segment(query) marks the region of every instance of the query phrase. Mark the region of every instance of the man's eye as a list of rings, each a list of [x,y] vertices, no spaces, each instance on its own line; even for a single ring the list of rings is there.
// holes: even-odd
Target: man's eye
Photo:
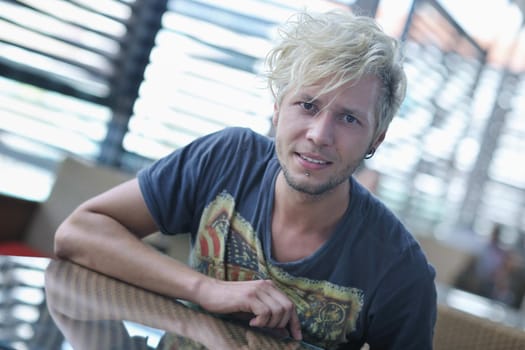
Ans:
[[[347,115],[342,116],[342,120],[346,123],[351,124],[358,122],[358,120],[353,116],[349,114],[345,114]]]
[[[312,103],[306,102],[302,102],[301,104],[303,109],[307,111],[314,111],[315,107],[316,106]]]

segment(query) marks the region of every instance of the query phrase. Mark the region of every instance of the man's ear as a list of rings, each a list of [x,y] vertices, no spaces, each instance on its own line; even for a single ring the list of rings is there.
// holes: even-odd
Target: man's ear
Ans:
[[[274,127],[277,127],[277,125],[279,117],[279,107],[277,103],[278,102],[274,102],[274,109],[272,119],[272,123]]]
[[[384,131],[378,136],[377,136],[375,141],[373,142],[372,147],[377,150],[377,149],[381,144],[384,140],[386,135],[386,131]]]

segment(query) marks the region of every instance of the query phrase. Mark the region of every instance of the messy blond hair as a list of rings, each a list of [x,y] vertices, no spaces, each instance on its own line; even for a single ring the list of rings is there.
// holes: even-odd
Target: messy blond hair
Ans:
[[[278,32],[281,38],[281,42],[269,52],[266,58],[268,84],[276,102],[280,104],[283,97],[290,89],[313,85],[324,79],[330,79],[321,94],[331,91],[351,81],[356,81],[368,73],[378,77],[382,83],[382,90],[376,106],[376,120],[375,137],[386,131],[403,100],[406,92],[406,76],[402,67],[402,59],[399,42],[385,33],[371,17],[358,16],[344,10],[334,10],[325,13],[314,15],[304,12],[296,14],[280,27]]]

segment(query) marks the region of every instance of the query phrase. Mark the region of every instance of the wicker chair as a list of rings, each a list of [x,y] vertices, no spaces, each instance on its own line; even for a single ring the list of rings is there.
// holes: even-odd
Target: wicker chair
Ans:
[[[444,305],[439,305],[437,321],[435,330],[434,345],[434,350],[453,350],[457,349],[464,350],[476,349],[483,350],[521,350],[525,349],[525,330],[514,328],[497,323],[485,318],[478,317]]]

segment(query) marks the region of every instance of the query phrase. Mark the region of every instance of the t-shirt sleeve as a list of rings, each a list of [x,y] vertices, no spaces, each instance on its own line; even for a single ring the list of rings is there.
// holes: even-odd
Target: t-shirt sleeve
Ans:
[[[139,184],[144,200],[160,231],[165,234],[173,234],[191,232],[198,223],[195,218],[195,214],[200,210],[204,202],[202,196],[209,191],[209,186],[221,171],[222,157],[232,141],[232,135],[236,130],[228,129],[204,136],[158,160],[148,167],[140,171],[138,175]]]

